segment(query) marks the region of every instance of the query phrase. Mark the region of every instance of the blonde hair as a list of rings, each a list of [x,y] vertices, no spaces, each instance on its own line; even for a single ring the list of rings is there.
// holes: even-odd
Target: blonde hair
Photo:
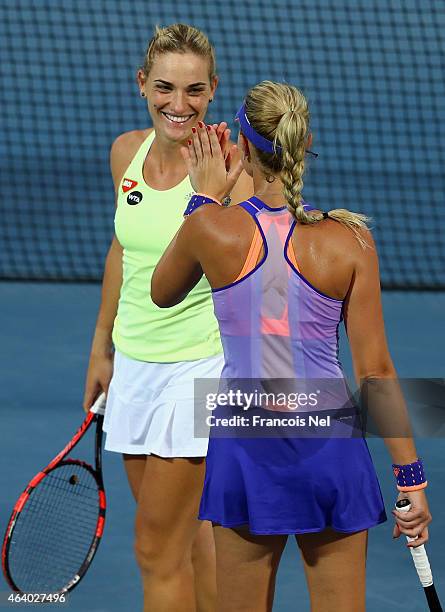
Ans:
[[[177,23],[163,28],[156,26],[154,35],[150,41],[146,52],[144,62],[141,68],[145,76],[148,76],[155,60],[158,55],[171,52],[180,53],[191,52],[208,60],[209,64],[209,79],[211,82],[216,75],[216,70],[215,53],[214,48],[205,34],[200,30],[192,26],[179,23]]]
[[[269,81],[263,81],[252,88],[246,98],[245,105],[247,118],[254,129],[261,135],[274,143],[275,153],[270,153],[254,148],[268,180],[268,174],[278,174],[282,182],[288,209],[298,222],[304,224],[314,224],[326,218],[323,213],[309,213],[305,211],[302,198],[303,178],[305,167],[305,155],[309,130],[309,110],[307,101],[301,91],[291,85]],[[327,215],[352,230],[355,236],[364,249],[368,245],[363,236],[363,230],[366,230],[369,217],[343,209],[333,209]],[[275,148],[281,146],[281,151]]]

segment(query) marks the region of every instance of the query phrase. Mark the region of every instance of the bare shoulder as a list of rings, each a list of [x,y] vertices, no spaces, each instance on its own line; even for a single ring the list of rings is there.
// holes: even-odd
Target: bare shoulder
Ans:
[[[356,266],[377,258],[376,247],[370,228],[360,228],[357,230],[362,242],[362,245],[354,231],[340,222],[333,219],[326,219],[316,224],[305,227],[310,228],[315,240],[320,243],[320,249],[323,249],[330,257],[347,261]]]
[[[186,220],[183,226],[188,235],[188,238],[207,244],[214,246],[218,244],[226,244],[232,240],[239,238],[239,234],[243,231],[244,226],[249,223],[249,219],[240,206],[235,206],[223,207],[216,204],[204,204],[194,211]]]
[[[184,222],[183,227],[190,234],[204,236],[214,223],[217,223],[224,208],[216,204],[210,203],[208,204],[203,204],[187,217]]]
[[[110,165],[115,189],[117,189],[122,177],[137,151],[143,142],[153,130],[153,128],[142,130],[135,130],[123,133],[116,138],[112,144],[110,152]]]
[[[134,130],[122,133],[116,138],[112,144],[111,151],[111,155],[121,155],[129,150],[134,150],[138,148],[147,137],[153,130],[153,128],[149,128],[144,130]]]

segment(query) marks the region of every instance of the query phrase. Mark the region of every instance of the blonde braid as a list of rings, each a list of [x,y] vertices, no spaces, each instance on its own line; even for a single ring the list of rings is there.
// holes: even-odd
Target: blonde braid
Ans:
[[[305,168],[305,154],[309,115],[305,98],[298,91],[299,96],[292,96],[291,109],[284,113],[276,129],[276,137],[282,148],[282,167],[280,175],[283,185],[283,190],[288,209],[295,218],[301,223],[310,224],[315,222],[309,214],[304,209],[302,196],[303,182],[303,176]]]

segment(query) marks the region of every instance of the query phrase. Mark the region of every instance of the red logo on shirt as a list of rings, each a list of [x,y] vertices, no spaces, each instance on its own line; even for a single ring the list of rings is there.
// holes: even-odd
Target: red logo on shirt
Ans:
[[[397,478],[398,475],[400,471],[400,468],[393,468],[393,471],[396,478]]]
[[[138,183],[137,182],[127,178],[124,178],[122,184],[122,188],[124,193],[128,192],[129,191],[135,187]]]

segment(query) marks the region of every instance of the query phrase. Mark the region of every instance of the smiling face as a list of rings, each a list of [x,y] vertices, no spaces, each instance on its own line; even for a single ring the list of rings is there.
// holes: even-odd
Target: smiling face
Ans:
[[[157,136],[173,142],[182,142],[189,137],[192,127],[204,119],[210,99],[213,97],[217,84],[217,76],[210,83],[209,74],[209,63],[207,59],[191,52],[181,53],[169,52],[158,55],[155,60],[147,78],[141,70],[138,74],[139,89],[144,92],[147,98],[149,110]]]

